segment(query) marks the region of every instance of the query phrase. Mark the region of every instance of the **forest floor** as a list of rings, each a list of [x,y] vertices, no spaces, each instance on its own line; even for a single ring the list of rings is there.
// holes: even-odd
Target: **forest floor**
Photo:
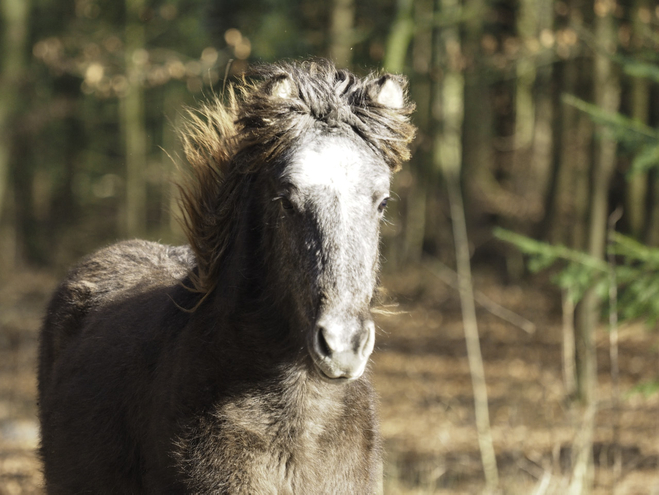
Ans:
[[[381,427],[386,447],[385,488],[386,494],[482,494],[484,485],[475,427],[472,391],[457,294],[423,268],[403,275],[384,277],[384,285],[399,303],[395,314],[377,317],[380,329],[372,367],[372,377],[381,401]],[[503,494],[564,494],[571,473],[570,452],[580,427],[580,412],[565,398],[561,364],[561,316],[559,294],[544,284],[526,282],[516,285],[504,285],[494,275],[476,271],[475,286],[489,298],[535,323],[536,331],[531,334],[501,320],[479,307],[478,313],[494,440]],[[638,325],[620,327],[621,404],[619,433],[616,441],[609,374],[608,336],[603,329],[598,333],[599,401],[595,433],[595,494],[659,495],[659,393],[648,397],[632,391],[635,386],[659,378],[659,334]],[[35,451],[38,444],[35,365],[38,331],[45,305],[57,281],[50,272],[22,271],[0,274],[0,495],[43,494],[40,466]],[[616,446],[622,454],[622,471],[615,481],[612,458]]]

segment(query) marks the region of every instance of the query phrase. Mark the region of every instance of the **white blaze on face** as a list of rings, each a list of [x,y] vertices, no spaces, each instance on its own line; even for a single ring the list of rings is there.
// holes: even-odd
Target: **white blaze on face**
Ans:
[[[294,164],[290,170],[290,180],[300,191],[305,191],[315,187],[321,186],[329,187],[341,197],[353,191],[359,180],[359,165],[357,161],[361,158],[350,145],[346,147],[346,143],[329,142],[319,146],[311,146],[300,151],[295,160]]]
[[[315,218],[320,229],[323,252],[329,255],[327,267],[334,278],[330,286],[334,288],[333,306],[350,307],[357,300],[370,300],[374,283],[371,274],[377,256],[378,224],[377,205],[388,192],[390,173],[386,165],[366,150],[362,150],[346,139],[332,137],[314,142],[307,142],[298,151],[286,171],[285,180],[294,186],[292,196],[299,207],[309,210]]]

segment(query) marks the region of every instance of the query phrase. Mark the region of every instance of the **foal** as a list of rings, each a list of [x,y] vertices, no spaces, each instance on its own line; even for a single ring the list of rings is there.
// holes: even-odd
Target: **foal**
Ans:
[[[39,368],[41,453],[48,494],[234,493],[255,494],[374,494],[381,483],[382,464],[375,395],[364,373],[376,339],[370,310],[376,286],[380,221],[388,199],[391,173],[409,156],[408,145],[415,131],[408,118],[413,108],[405,96],[405,80],[393,75],[358,77],[325,61],[263,66],[253,73],[256,82],[237,85],[227,107],[217,102],[192,115],[182,138],[193,175],[182,189],[184,224],[190,246],[172,247],[144,241],[127,241],[108,247],[84,259],[59,286],[49,306],[41,334]]]

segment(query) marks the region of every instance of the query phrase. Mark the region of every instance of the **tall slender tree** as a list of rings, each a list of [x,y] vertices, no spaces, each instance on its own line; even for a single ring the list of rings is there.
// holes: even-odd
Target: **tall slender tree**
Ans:
[[[639,239],[645,231],[646,220],[646,208],[648,189],[648,172],[638,173],[631,177],[627,183],[626,208],[630,232]],[[631,117],[646,125],[649,119],[650,101],[650,81],[645,77],[632,77],[631,86]],[[641,50],[649,30],[644,18],[644,12],[649,12],[649,2],[645,0],[635,0],[632,12],[633,49]]]
[[[387,39],[383,64],[386,70],[391,72],[398,73],[403,72],[407,52],[414,33],[415,26],[413,16],[414,0],[397,0],[396,7],[396,15],[389,32]]]
[[[515,126],[515,150],[524,151],[531,143],[534,134],[535,114],[535,108],[533,94],[533,90],[536,77],[536,66],[535,55],[539,49],[537,27],[538,22],[537,9],[537,0],[520,0],[517,15],[517,32],[521,45],[521,54],[518,58],[516,65]]]
[[[443,77],[434,81],[432,94],[434,123],[433,144],[433,164],[442,175],[447,186],[450,206],[463,324],[473,391],[477,432],[487,491],[493,493],[499,485],[497,466],[490,426],[488,398],[476,316],[471,273],[471,266],[467,228],[460,176],[462,171],[462,132],[464,121],[464,83],[462,46],[458,25],[435,30],[433,45],[433,67],[442,71]],[[437,0],[437,11],[445,13],[459,8],[458,0]]]
[[[352,62],[352,50],[354,42],[354,34],[353,30],[355,13],[355,9],[354,0],[333,0],[332,5],[330,32],[330,56],[339,67],[349,67]]]
[[[6,193],[9,180],[9,173],[12,156],[12,146],[14,135],[12,130],[15,123],[21,100],[21,90],[28,62],[27,44],[28,40],[28,23],[31,4],[31,0],[0,0],[3,27],[1,40],[2,44],[0,55],[0,220],[2,215],[6,201]]]
[[[144,75],[143,67],[146,62],[147,53],[145,49],[145,32],[144,25],[141,19],[145,6],[144,0],[125,0],[126,4],[125,51],[125,61],[127,81],[128,85],[125,96],[121,99],[120,105],[125,147],[126,168],[125,211],[125,234],[129,237],[136,237],[144,234],[146,227],[146,189],[145,170],[147,159],[147,139],[145,127],[144,91],[143,83]]]
[[[600,314],[600,299],[594,288],[590,288],[585,294],[577,310],[576,347],[578,360],[577,377],[578,394],[585,407],[584,423],[581,430],[582,440],[578,448],[575,472],[571,492],[583,494],[591,492],[593,480],[592,447],[597,396],[597,365],[595,343],[595,334]],[[607,230],[608,204],[608,193],[616,162],[616,143],[610,128],[599,125],[598,132],[600,137],[597,143],[591,172],[592,182],[590,194],[587,253],[596,258],[604,260]],[[595,37],[599,44],[596,48],[594,63],[594,99],[598,107],[610,113],[617,113],[620,97],[619,77],[611,59],[617,43],[617,31],[614,20],[615,0],[598,0],[595,4]]]
[[[489,79],[490,75],[482,45],[484,35],[482,19],[486,17],[488,7],[485,0],[464,0],[464,10],[469,13],[463,25],[463,38],[462,49],[464,68],[464,93],[462,98],[464,109],[462,143],[462,175],[464,182],[465,206],[469,223],[475,223],[480,213],[475,207],[476,199],[483,195],[483,189],[489,189],[494,182],[492,171],[494,160],[493,145],[493,112],[490,95]]]

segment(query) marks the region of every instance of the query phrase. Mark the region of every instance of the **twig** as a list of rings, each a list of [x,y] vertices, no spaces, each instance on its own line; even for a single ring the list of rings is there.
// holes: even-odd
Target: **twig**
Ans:
[[[475,301],[492,314],[531,334],[535,332],[536,328],[534,323],[506,308],[500,305],[478,290],[474,290],[473,295]],[[424,262],[424,265],[429,268],[432,274],[449,286],[459,291],[458,274],[440,261],[434,258],[427,258],[428,261]]]

